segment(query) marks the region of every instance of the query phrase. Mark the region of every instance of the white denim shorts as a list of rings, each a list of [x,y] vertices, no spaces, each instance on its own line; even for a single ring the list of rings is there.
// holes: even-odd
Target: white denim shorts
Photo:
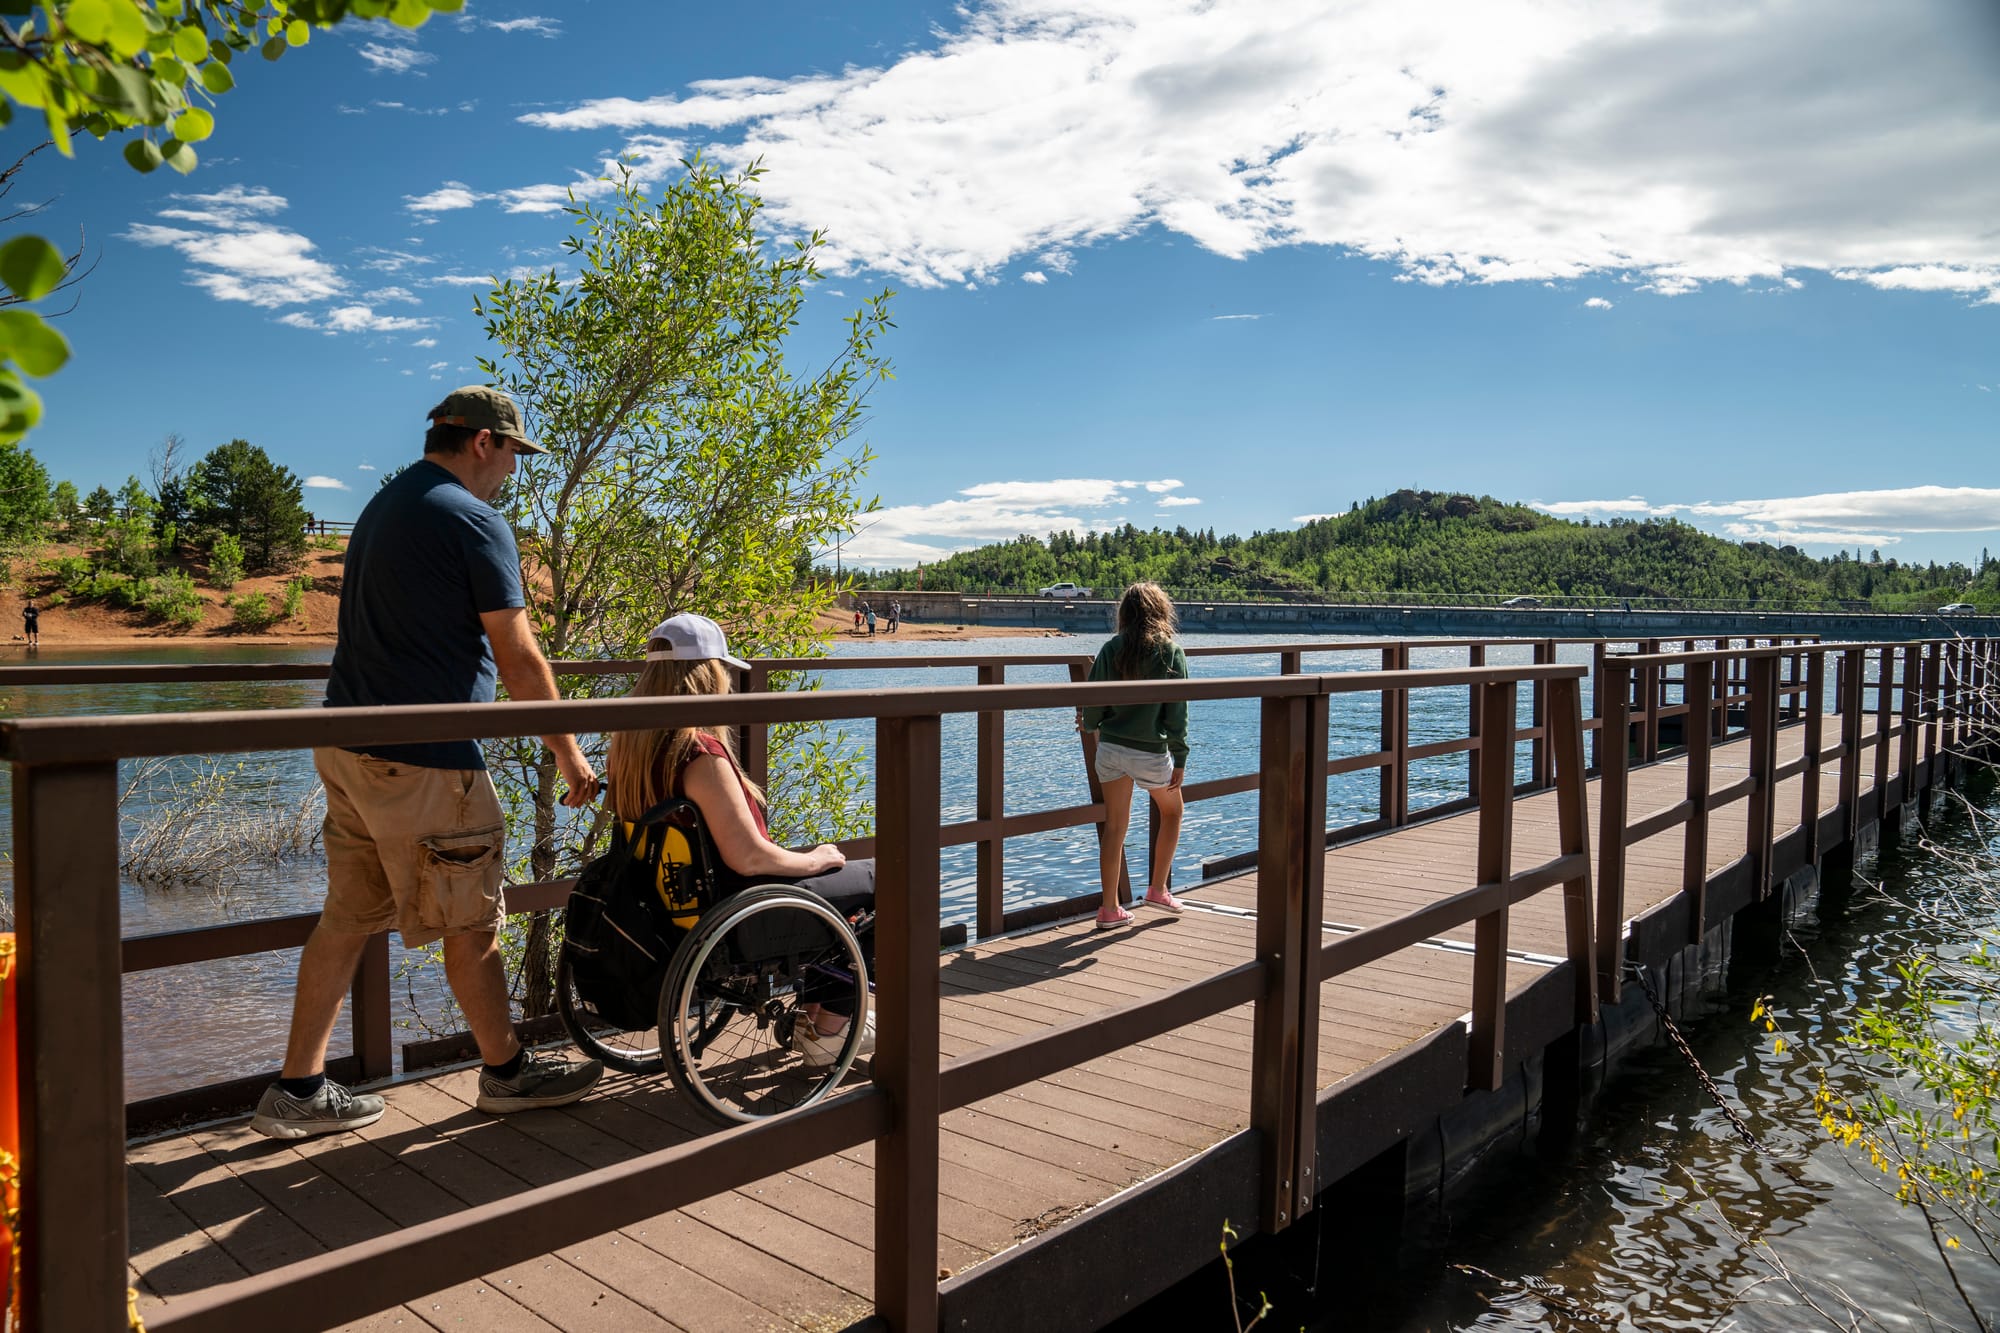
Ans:
[[[1172,780],[1173,766],[1171,754],[1142,751],[1100,739],[1095,752],[1095,769],[1100,784],[1131,777],[1139,787],[1150,789],[1166,787]]]

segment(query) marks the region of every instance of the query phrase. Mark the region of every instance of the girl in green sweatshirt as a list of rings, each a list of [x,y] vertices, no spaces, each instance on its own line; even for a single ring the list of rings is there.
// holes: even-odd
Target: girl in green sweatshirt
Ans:
[[[1129,924],[1133,916],[1119,904],[1118,893],[1134,785],[1146,788],[1159,811],[1152,877],[1144,902],[1177,915],[1183,907],[1169,890],[1168,879],[1181,828],[1184,807],[1181,792],[1188,754],[1185,702],[1082,709],[1079,728],[1098,737],[1093,764],[1107,805],[1099,866],[1104,899],[1096,920],[1100,930]],[[1088,677],[1089,681],[1187,679],[1187,658],[1174,638],[1178,622],[1172,602],[1157,584],[1140,581],[1124,591],[1117,612],[1117,633],[1099,650]]]

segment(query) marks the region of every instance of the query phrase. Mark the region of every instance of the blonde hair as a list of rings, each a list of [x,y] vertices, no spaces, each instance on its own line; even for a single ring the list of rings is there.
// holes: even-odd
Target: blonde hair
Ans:
[[[721,743],[741,778],[734,730],[724,727],[686,727],[620,731],[611,733],[607,761],[611,801],[620,818],[633,822],[661,801],[683,794],[672,789],[676,779],[686,763],[702,751],[696,737],[706,735]],[[732,692],[731,669],[718,659],[647,661],[629,697],[673,697],[719,695]],[[765,794],[745,777],[742,781],[753,802],[765,804]],[[654,639],[647,644],[648,652],[668,650],[671,645]]]
[[[1158,653],[1172,644],[1177,628],[1177,613],[1171,600],[1155,582],[1141,581],[1128,586],[1120,600],[1116,617],[1116,631],[1120,638],[1119,651],[1112,665],[1119,680],[1141,679],[1145,670]]]

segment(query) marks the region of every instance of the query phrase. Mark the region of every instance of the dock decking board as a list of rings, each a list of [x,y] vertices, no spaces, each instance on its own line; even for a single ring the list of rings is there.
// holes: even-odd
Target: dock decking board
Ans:
[[[133,1275],[145,1309],[212,1285],[678,1143],[708,1130],[665,1080],[609,1074],[594,1096],[568,1108],[493,1119],[474,1110],[476,1072],[462,1069],[387,1088],[389,1114],[363,1132],[286,1146],[253,1135],[240,1123],[134,1145],[129,1151]],[[638,1330],[837,1329],[872,1310],[873,1144],[867,1144],[401,1307],[347,1328]],[[958,1273],[1240,1133],[1250,1120],[1252,1006],[1246,1005],[947,1114],[940,1129],[940,1270]],[[1254,956],[1255,872],[1198,887],[1179,919],[1140,909],[1137,928],[1097,933],[1088,920],[973,944],[942,959],[941,1055],[945,1060],[1222,971]],[[1447,933],[1452,947],[1415,946],[1322,984],[1318,1061],[1321,1092],[1457,1023],[1472,1005],[1471,925]],[[1324,906],[1328,937],[1396,917],[1474,884],[1478,815],[1471,811],[1376,835],[1326,852]],[[1508,995],[1518,998],[1551,970],[1518,954],[1561,958],[1566,950],[1562,893],[1553,887],[1510,910]],[[1628,849],[1627,918],[1636,918],[1680,894],[1684,831],[1676,828]],[[1557,855],[1555,795],[1528,795],[1515,804],[1513,865],[1519,870]],[[1628,808],[1636,819],[1685,796],[1685,765],[1672,760],[1631,770]],[[1742,856],[1748,805],[1741,802],[1711,813],[1707,869],[1712,875]],[[1726,788],[1747,770],[1747,745],[1736,739],[1712,750],[1711,790]],[[1789,778],[1777,792],[1777,837],[1796,827],[1803,777]],[[1821,809],[1837,808],[1839,763],[1821,771]],[[1780,733],[1779,763],[1801,754],[1803,731]],[[1872,789],[1873,754],[1862,757],[1863,797]],[[1594,780],[1589,827],[1598,828]]]

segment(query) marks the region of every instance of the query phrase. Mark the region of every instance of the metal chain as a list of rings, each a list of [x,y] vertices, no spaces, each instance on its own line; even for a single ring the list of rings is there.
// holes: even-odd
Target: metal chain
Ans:
[[[1626,970],[1637,978],[1670,1041],[1686,1061],[1711,1099],[1741,1139],[1754,1150],[1772,1159],[1790,1174],[1797,1175],[1797,1168],[1791,1164],[1798,1159],[1796,1154],[1783,1152],[1767,1145],[1751,1130],[1697,1057],[1678,1025],[1668,1012],[1654,986],[1648,969],[1633,961],[1626,961]]]

